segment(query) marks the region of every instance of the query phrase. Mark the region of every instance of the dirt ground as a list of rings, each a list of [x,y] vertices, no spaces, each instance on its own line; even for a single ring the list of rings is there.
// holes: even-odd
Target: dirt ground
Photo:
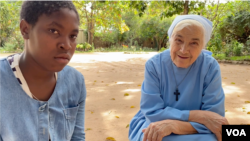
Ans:
[[[117,141],[128,141],[128,125],[133,116],[136,114],[139,108],[141,93],[140,89],[144,78],[144,66],[146,61],[157,53],[139,54],[108,53],[92,53],[90,54],[75,54],[69,64],[71,66],[75,68],[84,75],[87,91],[85,119],[86,139],[88,141],[105,141],[107,137],[112,137]],[[250,111],[250,103],[246,103],[245,101],[250,101],[250,65],[242,65],[220,64],[222,76],[222,83],[226,98],[225,102],[226,112],[226,117],[230,124],[250,124],[250,114],[246,114]],[[8,55],[5,54],[0,54],[0,58]],[[128,94],[128,96],[124,96],[124,94]]]

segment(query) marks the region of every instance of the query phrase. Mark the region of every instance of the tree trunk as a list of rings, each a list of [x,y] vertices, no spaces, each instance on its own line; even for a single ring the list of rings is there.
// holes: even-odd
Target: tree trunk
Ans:
[[[185,0],[184,8],[184,12],[183,15],[188,15],[189,10],[189,6],[188,3],[189,5],[189,0]]]
[[[88,22],[88,42],[91,46],[93,44],[94,36],[95,28],[95,24],[94,11],[94,7],[95,3],[93,2],[91,7],[91,11],[90,16]]]
[[[93,44],[95,29],[95,20],[93,19],[92,18],[89,24],[89,27],[88,34],[89,32],[88,37],[88,42],[91,46]]]

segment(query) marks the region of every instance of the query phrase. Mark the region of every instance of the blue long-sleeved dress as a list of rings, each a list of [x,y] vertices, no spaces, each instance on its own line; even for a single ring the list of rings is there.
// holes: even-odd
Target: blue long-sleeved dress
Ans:
[[[170,49],[163,52],[156,55],[147,61],[145,67],[145,78],[141,90],[141,99],[139,112],[135,115],[131,121],[129,131],[129,139],[132,141],[141,141],[143,137],[142,129],[147,128],[150,123],[163,120],[169,119],[185,121],[188,121],[190,110],[203,110],[215,112],[223,116],[225,115],[224,101],[225,99],[224,93],[222,87],[220,67],[217,61],[211,56],[203,52],[202,52],[194,63],[186,69],[176,67],[171,60],[170,53]],[[172,134],[168,136],[164,137],[162,141],[205,141],[217,141],[216,136],[207,128],[203,125],[195,122],[190,122],[193,127],[197,130],[198,134],[182,135],[178,135]],[[178,84],[181,83],[178,87],[180,94],[178,97],[178,101],[176,101],[176,96],[174,93],[176,89],[176,85],[174,73]],[[186,78],[182,81],[189,69],[191,69]]]

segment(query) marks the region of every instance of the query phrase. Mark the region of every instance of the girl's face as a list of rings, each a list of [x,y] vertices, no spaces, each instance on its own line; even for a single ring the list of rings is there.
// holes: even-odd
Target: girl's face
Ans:
[[[74,11],[67,8],[63,8],[56,12],[55,12],[48,16],[44,14],[39,17],[37,22],[32,28],[30,24],[28,30],[28,35],[27,37],[25,50],[27,55],[31,57],[35,63],[45,70],[50,71],[57,72],[62,70],[69,62],[74,53],[76,45],[76,39],[79,29],[78,30],[79,25],[79,21],[77,15]]]

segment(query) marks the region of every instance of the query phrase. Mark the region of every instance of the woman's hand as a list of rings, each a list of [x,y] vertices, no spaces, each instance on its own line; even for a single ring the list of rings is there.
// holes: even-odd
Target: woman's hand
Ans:
[[[222,139],[222,125],[227,125],[229,124],[226,118],[214,112],[209,111],[193,110],[195,111],[190,111],[189,121],[197,122],[198,123],[205,125],[210,131],[216,135],[218,141],[221,141]]]
[[[204,111],[204,124],[209,130],[215,134],[218,140],[219,141],[223,140],[222,139],[222,125],[227,125],[229,124],[226,118],[221,116],[221,115],[218,114],[210,111]]]
[[[144,134],[144,136],[143,141],[162,141],[163,137],[170,135],[173,131],[175,127],[175,125],[173,124],[175,124],[174,120],[164,120],[160,121],[151,123],[148,127],[142,130],[142,131]]]

